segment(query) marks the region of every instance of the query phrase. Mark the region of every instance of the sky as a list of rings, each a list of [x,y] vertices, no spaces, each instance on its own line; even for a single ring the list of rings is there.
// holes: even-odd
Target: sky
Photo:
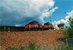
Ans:
[[[69,11],[73,10],[73,0],[55,0],[55,5],[59,7],[59,9],[55,11],[56,12],[52,15],[51,19],[52,17],[52,20],[57,20],[55,21],[65,18],[66,15],[67,17],[67,12],[71,12]]]
[[[43,25],[44,23],[49,22],[51,23],[52,22],[56,23],[55,22],[55,21],[59,21],[59,20],[63,19],[68,15],[67,12],[69,12],[73,10],[73,0],[0,0],[0,26],[23,26],[29,23],[30,22],[35,20],[36,21],[37,21]]]

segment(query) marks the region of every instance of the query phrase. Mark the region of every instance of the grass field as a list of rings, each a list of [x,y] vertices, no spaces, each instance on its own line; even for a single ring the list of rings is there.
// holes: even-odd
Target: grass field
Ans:
[[[35,45],[43,47],[47,46],[45,47],[50,48],[50,50],[53,50],[54,46],[56,47],[56,46],[60,45],[61,47],[62,43],[64,45],[63,41],[58,41],[59,38],[63,38],[64,36],[64,34],[62,30],[45,30],[43,31],[30,31],[16,32],[0,32],[0,39],[1,37],[0,42],[1,46],[0,44],[2,50],[4,50],[9,47],[13,47],[17,48],[21,46],[26,47],[28,46],[29,42],[31,42],[35,43]],[[51,48],[52,48],[52,49],[51,49]]]

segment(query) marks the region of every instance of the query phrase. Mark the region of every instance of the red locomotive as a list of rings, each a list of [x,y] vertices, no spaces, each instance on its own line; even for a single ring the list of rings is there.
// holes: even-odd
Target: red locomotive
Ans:
[[[54,28],[53,25],[48,22],[43,25],[45,26],[43,26],[37,22],[35,21],[30,22],[29,24],[25,25],[25,29],[30,30],[41,30],[45,29],[43,30],[49,29],[53,29]]]
[[[30,22],[29,24],[25,25],[25,29],[30,30],[42,29],[42,25],[41,25],[37,22],[35,21]]]
[[[54,29],[53,25],[50,23],[48,22],[44,24],[43,29]]]

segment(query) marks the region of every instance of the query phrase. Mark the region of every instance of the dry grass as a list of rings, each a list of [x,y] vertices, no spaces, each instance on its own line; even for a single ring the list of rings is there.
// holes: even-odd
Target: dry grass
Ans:
[[[2,49],[3,50],[6,48],[11,47],[17,47],[22,46],[27,47],[29,42],[30,42],[30,41],[35,43],[36,45],[41,46],[53,47],[54,44],[56,44],[58,38],[62,38],[63,36],[63,31],[59,30],[47,30],[43,31],[31,31],[17,32],[0,32],[0,36],[1,40],[0,42]]]

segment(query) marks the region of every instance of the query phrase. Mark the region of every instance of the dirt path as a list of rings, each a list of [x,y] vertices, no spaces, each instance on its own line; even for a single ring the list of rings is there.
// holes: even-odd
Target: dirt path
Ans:
[[[44,31],[32,31],[18,32],[0,32],[0,36],[1,40],[0,38],[1,42],[0,40],[0,45],[2,49],[2,50],[8,47],[19,47],[20,45],[25,46],[27,46],[29,42],[29,41],[33,42],[37,45],[46,46],[51,46],[51,47],[55,44],[56,44],[58,38],[64,37],[63,36],[63,32],[60,30],[46,30]]]

